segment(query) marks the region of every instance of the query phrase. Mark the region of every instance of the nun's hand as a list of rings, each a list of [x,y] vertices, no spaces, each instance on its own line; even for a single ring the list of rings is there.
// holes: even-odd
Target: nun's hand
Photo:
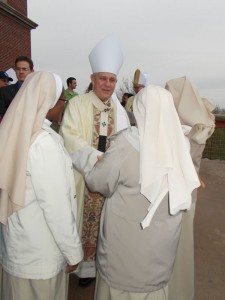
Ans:
[[[200,187],[199,185],[198,189],[203,188],[205,188],[205,184],[198,175],[199,178],[200,183]]]
[[[97,162],[101,161],[103,158],[103,154],[98,156],[97,157]]]
[[[74,265],[67,265],[66,270],[65,268],[65,273],[70,273],[76,270],[78,265],[78,264]]]
[[[206,187],[204,182],[200,179],[200,185],[201,183],[200,188],[205,188]]]

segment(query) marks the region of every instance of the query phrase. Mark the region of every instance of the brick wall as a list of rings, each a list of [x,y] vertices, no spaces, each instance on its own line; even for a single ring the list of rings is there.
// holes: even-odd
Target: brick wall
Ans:
[[[31,57],[31,29],[35,29],[38,25],[31,20],[27,18],[27,0],[12,0],[2,1],[0,0],[0,28],[1,32],[0,45],[0,70],[6,70],[14,66],[14,62],[16,57],[20,55],[23,55]]]
[[[7,3],[7,4],[11,6],[16,10],[25,16],[27,16],[27,0],[8,0]]]
[[[1,37],[0,46],[0,70],[6,70],[10,68],[10,67],[14,67],[14,61],[17,56],[22,55],[31,56],[30,33],[29,29],[21,25],[17,22],[7,17],[8,16],[1,15],[0,18]]]

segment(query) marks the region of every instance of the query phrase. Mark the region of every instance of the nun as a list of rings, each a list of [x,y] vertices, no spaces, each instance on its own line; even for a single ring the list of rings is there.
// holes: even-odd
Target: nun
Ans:
[[[48,72],[35,72],[28,76],[9,108],[0,126],[0,167],[1,171],[0,178],[0,213],[1,235],[1,299],[8,300],[41,300],[45,299],[52,300],[67,300],[68,274],[76,269],[77,265],[83,258],[83,252],[76,226],[76,196],[74,188],[74,182],[71,159],[64,147],[62,138],[50,128],[51,121],[58,121],[61,117],[65,101],[62,81],[58,75]]]
[[[171,94],[163,88],[156,86],[149,86],[144,88],[135,96],[133,108],[137,126],[122,130],[111,138],[110,146],[103,156],[99,156],[96,163],[94,150],[87,146],[79,150],[73,158],[74,165],[85,177],[86,184],[91,191],[98,191],[106,197],[101,216],[100,228],[97,251],[97,278],[95,294],[95,300],[167,300],[168,294],[168,283],[173,267],[180,235],[182,215],[182,211],[191,208],[191,193],[200,183],[191,158]]]
[[[189,128],[186,136],[187,136],[190,146],[190,153],[197,173],[199,174],[201,160],[207,139],[213,134],[215,127],[215,117],[212,113],[213,109],[215,108],[207,99],[201,98],[198,90],[190,81],[186,76],[178,78],[172,79],[167,82],[165,88],[172,94],[175,107],[182,125]],[[190,300],[194,299],[194,227],[193,227],[197,197],[197,189],[195,189],[192,194],[192,205],[190,210],[183,212],[182,221],[182,229],[176,258],[173,271],[168,285],[169,293],[168,300]],[[204,187],[204,184],[201,180],[201,186]]]

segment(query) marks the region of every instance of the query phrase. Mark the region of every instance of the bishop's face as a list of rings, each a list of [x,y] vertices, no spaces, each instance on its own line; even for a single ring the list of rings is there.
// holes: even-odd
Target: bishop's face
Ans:
[[[117,82],[117,78],[116,75],[111,73],[105,72],[100,72],[91,75],[91,79],[93,86],[93,90],[96,95],[100,100],[104,102],[108,100],[112,95],[114,91]]]
[[[133,84],[133,89],[136,94],[142,89],[146,86],[138,84]]]

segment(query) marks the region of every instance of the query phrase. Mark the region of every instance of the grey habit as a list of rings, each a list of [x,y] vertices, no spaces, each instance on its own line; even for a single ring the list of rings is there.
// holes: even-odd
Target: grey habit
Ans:
[[[100,229],[97,252],[97,268],[100,276],[109,287],[133,293],[148,293],[150,295],[166,286],[172,271],[180,235],[181,213],[174,216],[169,215],[168,198],[168,193],[164,198],[157,210],[151,222],[150,226],[143,230],[141,226],[141,222],[148,213],[149,202],[140,192],[139,175],[140,177],[139,166],[140,157],[139,148],[139,138],[137,128],[133,127],[124,130],[117,134],[112,138],[110,147],[104,155],[102,160],[96,164],[92,170],[85,174],[85,179],[88,186],[91,191],[97,191],[103,194],[106,198],[101,217]],[[102,299],[99,294],[95,299]],[[146,299],[156,299],[151,297]]]

